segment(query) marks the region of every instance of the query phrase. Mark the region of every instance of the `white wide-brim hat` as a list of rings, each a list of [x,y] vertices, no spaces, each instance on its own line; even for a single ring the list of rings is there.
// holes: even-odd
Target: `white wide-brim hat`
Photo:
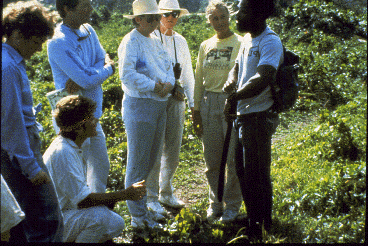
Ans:
[[[133,15],[123,15],[123,17],[130,19],[134,19],[136,16],[152,14],[161,14],[171,12],[169,11],[159,10],[156,0],[135,0],[132,5],[133,7]]]
[[[174,11],[180,11],[180,17],[184,15],[188,15],[189,13],[188,9],[180,8],[178,1],[179,0],[160,0],[158,7],[161,10],[167,10],[171,12]]]

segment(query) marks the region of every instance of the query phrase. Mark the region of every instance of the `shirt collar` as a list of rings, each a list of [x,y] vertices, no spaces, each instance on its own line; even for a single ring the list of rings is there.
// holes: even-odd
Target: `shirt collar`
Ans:
[[[80,149],[76,143],[72,140],[64,137],[60,135],[60,136],[62,139],[62,141],[64,141],[71,146],[71,147],[76,149]]]
[[[9,54],[14,60],[17,64],[23,63],[21,62],[24,61],[24,58],[11,46],[5,43],[3,43],[2,46],[2,48],[7,50]]]

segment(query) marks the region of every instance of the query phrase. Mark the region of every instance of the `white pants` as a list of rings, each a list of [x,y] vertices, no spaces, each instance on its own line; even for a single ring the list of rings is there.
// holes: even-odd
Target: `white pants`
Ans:
[[[111,239],[115,237],[119,236],[124,229],[125,225],[124,220],[121,216],[110,210],[104,206],[97,206],[84,209],[73,210],[69,210],[63,211],[64,225],[63,242],[90,243],[101,243]]]
[[[107,151],[105,135],[101,125],[99,121],[96,127],[97,135],[93,137],[89,138],[83,143],[82,147],[84,159],[86,160],[87,166],[87,184],[90,188],[92,193],[105,193],[109,171],[110,165],[108,156]],[[55,118],[53,118],[53,125],[56,132],[58,134],[60,130],[56,123]]]
[[[163,153],[160,161],[156,162],[148,177],[146,182],[147,190],[147,202],[153,202],[158,201],[158,195],[170,196],[173,194],[174,188],[172,184],[174,174],[179,164],[179,155],[182,139],[185,116],[185,101],[176,101],[173,97],[169,97],[168,104],[166,109],[167,117],[165,128],[165,134],[163,146]]]
[[[205,91],[201,104],[201,113],[203,129],[203,144],[204,156],[206,164],[206,174],[209,185],[209,194],[210,206],[214,209],[223,209],[223,204],[219,203],[217,195],[218,189],[219,172],[221,163],[223,146],[227,128],[227,124],[223,111],[227,94],[223,93],[214,93]],[[229,149],[227,161],[227,172],[225,176],[225,180],[223,200],[225,203],[225,210],[227,209],[237,211],[239,210],[242,202],[242,196],[238,179],[236,172],[234,156],[235,152],[235,130],[233,129],[231,140],[229,145]]]

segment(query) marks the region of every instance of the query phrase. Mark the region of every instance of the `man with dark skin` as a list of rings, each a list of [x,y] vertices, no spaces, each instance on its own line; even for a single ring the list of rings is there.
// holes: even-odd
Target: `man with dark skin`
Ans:
[[[283,48],[279,37],[266,24],[266,20],[274,11],[274,5],[273,0],[242,0],[239,5],[240,9],[237,15],[237,29],[241,32],[247,33],[243,47],[240,51],[235,65],[229,75],[228,80],[223,89],[230,94],[224,112],[227,122],[236,118],[235,125],[239,133],[236,149],[237,173],[241,186],[243,198],[246,206],[248,218],[247,223],[247,233],[250,237],[261,239],[263,224],[266,231],[270,230],[272,222],[271,218],[272,208],[272,189],[270,173],[271,159],[271,138],[279,122],[277,113],[272,110],[273,101],[270,86],[275,80],[277,69],[283,61]]]

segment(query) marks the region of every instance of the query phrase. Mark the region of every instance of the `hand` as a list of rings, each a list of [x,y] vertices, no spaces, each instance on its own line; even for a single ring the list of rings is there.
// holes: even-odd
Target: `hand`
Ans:
[[[132,200],[134,201],[142,199],[145,194],[146,196],[146,189],[145,180],[135,183],[129,187],[124,190],[127,196],[127,200]]]
[[[67,81],[65,87],[67,91],[69,94],[73,94],[82,89],[82,87],[81,87],[72,80],[71,79],[67,79],[69,80]]]
[[[159,81],[160,82],[156,83],[154,90],[154,92],[160,96],[160,97],[164,97],[169,93],[172,91],[173,87],[169,82],[165,83],[163,83]]]
[[[227,80],[224,85],[223,87],[223,91],[226,93],[230,94],[236,92],[237,88],[236,82],[235,82],[232,80]]]
[[[200,111],[196,110],[193,110],[192,119],[193,117],[193,126],[195,133],[199,138],[202,137],[203,131],[202,119],[201,116]]]
[[[116,69],[115,68],[115,63],[109,56],[109,54],[106,54],[105,57],[105,65],[111,65],[111,66],[113,70],[113,74],[114,74]]]
[[[29,180],[31,181],[33,185],[37,186],[48,183],[48,182],[52,182],[51,181],[47,174],[42,170],[36,174],[36,176]]]
[[[225,116],[225,120],[226,122],[230,122],[234,120],[235,120],[236,116],[237,116],[236,113],[237,103],[234,99],[233,101],[233,97],[230,96],[226,101],[225,104],[224,112],[223,110]]]

